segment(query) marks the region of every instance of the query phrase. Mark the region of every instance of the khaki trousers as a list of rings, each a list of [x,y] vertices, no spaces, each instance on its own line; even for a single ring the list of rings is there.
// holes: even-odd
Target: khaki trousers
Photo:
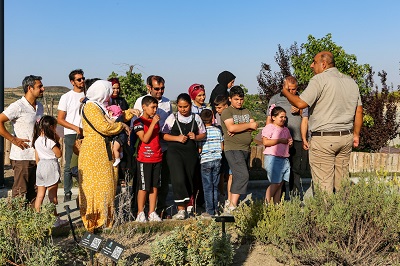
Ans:
[[[349,162],[352,149],[353,139],[353,134],[341,136],[313,136],[310,141],[309,160],[312,174],[313,184],[314,186],[318,186],[324,191],[331,193],[340,189],[342,180],[344,178],[349,178]]]

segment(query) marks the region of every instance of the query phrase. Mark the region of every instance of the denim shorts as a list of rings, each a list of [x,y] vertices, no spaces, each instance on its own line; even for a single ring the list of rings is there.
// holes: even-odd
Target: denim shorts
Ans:
[[[290,173],[290,163],[288,158],[279,157],[271,155],[264,155],[265,168],[267,172],[268,180],[272,183],[278,184],[282,182],[283,180],[285,181],[289,181]]]

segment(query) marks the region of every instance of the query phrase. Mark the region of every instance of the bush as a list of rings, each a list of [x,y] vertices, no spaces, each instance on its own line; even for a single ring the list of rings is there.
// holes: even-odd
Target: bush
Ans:
[[[397,251],[399,246],[400,220],[400,196],[398,187],[392,185],[392,181],[370,178],[361,179],[357,184],[344,183],[341,190],[335,194],[329,195],[317,190],[314,196],[305,200],[305,206],[301,207],[300,200],[296,199],[290,202],[283,202],[278,205],[270,205],[263,207],[260,219],[252,231],[252,236],[266,244],[273,244],[289,253],[302,264],[314,265],[392,265],[399,262],[399,255]],[[236,220],[237,224],[244,223],[239,221],[239,215]]]
[[[233,249],[231,244],[229,235],[221,234],[221,231],[218,225],[212,220],[208,225],[199,220],[193,223],[188,224],[183,227],[177,227],[166,237],[162,239],[157,239],[151,246],[151,257],[156,265],[228,265],[232,263],[233,255]]]
[[[54,204],[43,204],[41,213],[38,213],[26,203],[23,197],[0,199],[0,265],[4,265],[8,262],[27,265],[57,265],[58,255],[58,248],[52,244],[51,235],[51,229],[55,221],[53,213],[55,208]]]

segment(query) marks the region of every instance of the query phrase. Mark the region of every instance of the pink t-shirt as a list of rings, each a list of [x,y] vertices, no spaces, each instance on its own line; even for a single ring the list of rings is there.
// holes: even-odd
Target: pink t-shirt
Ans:
[[[273,124],[268,124],[263,128],[262,132],[262,136],[267,138],[270,139],[279,139],[281,138],[292,139],[289,129],[286,127],[282,127],[276,126]],[[289,145],[280,143],[273,146],[267,147],[266,147],[263,153],[264,154],[276,156],[281,157],[289,157]]]

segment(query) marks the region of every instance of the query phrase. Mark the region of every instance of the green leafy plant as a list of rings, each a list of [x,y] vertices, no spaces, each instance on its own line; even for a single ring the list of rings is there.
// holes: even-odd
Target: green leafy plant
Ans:
[[[304,205],[297,199],[277,205],[270,205],[263,207],[259,221],[253,229],[251,235],[259,241],[266,244],[272,244],[289,253],[302,264],[311,265],[392,265],[400,262],[400,257],[398,252],[400,227],[400,196],[397,178],[368,176],[370,177],[361,178],[357,184],[353,184],[348,181],[344,182],[341,189],[334,194],[329,195],[319,190],[315,190],[314,196],[305,200]],[[236,223],[241,224],[243,219],[248,219],[244,216],[236,216]],[[256,210],[254,206],[248,208]],[[249,212],[250,216],[255,214]]]
[[[230,265],[232,262],[234,252],[230,240],[230,235],[222,234],[218,225],[213,221],[208,224],[205,223],[200,220],[193,222],[182,227],[177,227],[166,237],[162,239],[158,238],[151,246],[151,257],[156,265]]]
[[[26,203],[24,199],[20,197],[12,198],[0,199],[0,265],[4,265],[8,262],[27,265],[58,265],[58,248],[52,243],[51,234],[52,227],[55,221],[55,216],[53,215],[55,204],[44,204],[40,213],[38,213]]]

